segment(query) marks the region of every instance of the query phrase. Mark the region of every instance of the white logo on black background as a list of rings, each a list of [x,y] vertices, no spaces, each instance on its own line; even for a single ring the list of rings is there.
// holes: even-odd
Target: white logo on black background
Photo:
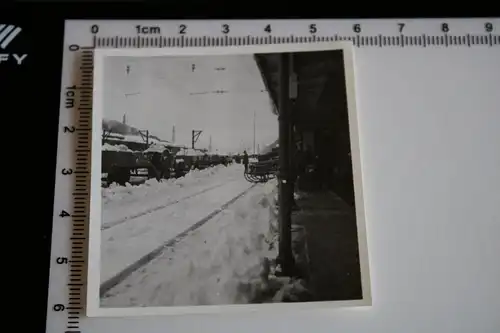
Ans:
[[[6,49],[11,42],[17,37],[22,30],[23,29],[14,25],[6,24],[0,24],[0,49]],[[14,61],[17,65],[21,65],[24,60],[29,54],[4,53],[0,53],[0,63],[10,61]]]
[[[11,25],[0,24],[0,48],[4,49],[8,48],[7,47],[22,30],[22,28]]]

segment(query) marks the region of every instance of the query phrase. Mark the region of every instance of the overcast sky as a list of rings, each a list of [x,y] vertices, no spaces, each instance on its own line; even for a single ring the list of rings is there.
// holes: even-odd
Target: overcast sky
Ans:
[[[262,81],[259,71],[252,55],[239,55],[235,56],[159,57],[108,57],[105,64],[105,86],[104,118],[122,121],[123,114],[127,114],[127,124],[150,132],[164,140],[172,141],[172,129],[175,124],[175,143],[191,146],[191,130],[203,130],[196,147],[208,148],[210,135],[212,139],[212,151],[219,149],[220,152],[236,152],[242,149],[253,149],[253,133],[254,111],[256,115],[256,144],[262,148],[276,140],[278,136],[278,126],[277,117],[272,113],[270,99]],[[189,94],[210,92],[223,89],[229,93],[222,94]],[[127,65],[131,69],[127,75]]]

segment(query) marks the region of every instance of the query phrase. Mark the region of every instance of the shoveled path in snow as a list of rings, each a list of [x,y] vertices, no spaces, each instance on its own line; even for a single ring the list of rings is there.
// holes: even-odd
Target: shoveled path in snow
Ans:
[[[101,299],[101,307],[155,306],[177,306],[246,303],[239,289],[239,282],[258,275],[260,271],[260,259],[269,253],[265,244],[264,235],[269,229],[269,207],[262,201],[265,184],[258,184],[221,212],[197,229],[191,232],[173,246],[164,248],[158,257],[134,272],[120,283],[109,290]]]
[[[156,206],[148,207],[144,208],[136,213],[130,214],[115,220],[106,222],[102,224],[101,230],[105,230],[130,220],[135,219],[161,209],[177,204],[181,201],[200,195],[206,192],[211,191],[219,187],[226,185],[228,182],[235,181],[234,178],[223,183],[218,183],[214,185],[209,186],[197,191],[189,190],[191,191],[186,191],[188,194],[182,197],[171,200]]]
[[[101,283],[111,279],[132,264],[136,262],[182,232],[220,208],[224,204],[251,187],[251,183],[247,182],[240,173],[240,179],[228,182],[221,186],[166,207],[116,225],[111,228],[101,231]]]

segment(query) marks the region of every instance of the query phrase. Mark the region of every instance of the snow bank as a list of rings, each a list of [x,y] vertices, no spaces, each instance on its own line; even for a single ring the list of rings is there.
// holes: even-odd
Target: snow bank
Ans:
[[[277,275],[282,269],[276,261],[278,253],[277,250],[279,246],[279,227],[278,220],[279,216],[278,203],[278,181],[275,179],[266,183],[261,202],[266,202],[269,213],[268,223],[267,242],[272,250],[272,255],[262,258],[258,275],[255,274],[257,267],[253,268],[252,273],[247,275],[246,278],[241,280],[238,287],[238,297],[248,303],[296,302],[311,301],[313,296],[308,288],[307,283],[303,278],[280,276]],[[307,266],[309,261],[307,246],[305,242],[305,229],[297,225],[292,225],[292,248],[295,248],[294,253],[295,263],[302,269],[308,270]],[[299,199],[298,195],[294,193],[295,199]]]
[[[159,257],[135,273],[112,290],[102,301],[102,306],[169,306],[231,304],[243,304],[252,302],[253,294],[241,290],[243,286],[261,276],[263,263],[277,256],[276,238],[270,227],[269,221],[274,218],[271,207],[273,196],[273,184],[258,184],[236,202],[200,228],[192,232],[173,247],[168,249]]]
[[[224,204],[252,186],[244,180],[228,182],[215,188],[210,185],[208,191],[197,192],[196,196],[192,194],[177,202],[169,200],[158,206],[146,209],[142,207],[135,207],[131,210],[135,215],[128,215],[123,218],[108,220],[102,225],[101,238],[101,278],[103,283],[112,278],[131,265],[137,268],[134,263],[150,253],[170,242],[180,234],[199,227],[198,223],[203,223],[206,217],[215,212]],[[128,211],[129,207],[125,207],[119,211]],[[161,271],[163,267],[152,269],[156,271]]]
[[[199,228],[190,233],[151,262],[138,270],[110,291],[101,301],[102,307],[171,306],[217,305],[293,301],[306,300],[309,294],[302,280],[276,276],[276,260],[278,248],[278,217],[276,204],[277,188],[277,180],[272,180],[264,184],[257,184],[233,204]],[[195,177],[203,171],[191,175]]]
[[[222,165],[212,167],[202,170],[192,170],[184,176],[177,179],[173,178],[159,182],[155,179],[149,179],[145,183],[138,185],[117,186],[116,184],[112,184],[107,188],[101,188],[102,212],[102,225],[115,221],[123,219],[141,212],[147,211],[174,201],[214,188],[231,181],[241,179],[243,174],[243,166],[239,165],[231,165],[226,167]]]
[[[210,180],[207,178],[220,173],[235,172],[222,165],[218,165],[213,167],[202,170],[192,170],[182,177],[166,179],[159,181],[154,178],[149,179],[141,184],[134,186],[128,183],[124,186],[121,186],[115,183],[109,185],[109,187],[101,189],[102,199],[102,204],[105,205],[114,202],[123,203],[124,200],[129,201],[133,201],[138,199],[143,200],[145,196],[150,196],[159,192],[169,192],[174,191],[180,188],[191,186],[204,180]]]
[[[192,234],[174,248],[171,254],[174,260],[172,270],[176,274],[171,278],[171,286],[165,290],[167,303],[174,305],[208,305],[239,304],[252,303],[254,296],[252,292],[245,292],[244,286],[261,277],[264,264],[277,257],[277,239],[274,228],[270,228],[270,222],[274,223],[277,216],[273,212],[272,202],[275,184],[269,183],[264,185],[260,184],[239,200],[218,218]]]
[[[169,262],[165,268],[165,282],[161,284],[161,294],[157,295],[155,305],[173,305],[177,306],[196,305],[247,304],[251,303],[292,301],[303,300],[309,296],[304,281],[287,277],[276,277],[276,259],[278,252],[278,218],[275,199],[277,192],[277,180],[272,180],[264,185],[258,185],[246,196],[239,200],[219,218],[196,231],[173,248],[167,255]]]

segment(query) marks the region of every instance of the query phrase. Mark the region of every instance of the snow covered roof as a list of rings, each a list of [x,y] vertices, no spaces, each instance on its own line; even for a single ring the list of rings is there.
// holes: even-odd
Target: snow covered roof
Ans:
[[[179,155],[194,156],[202,156],[206,153],[204,153],[198,150],[190,148],[184,148],[178,153]]]
[[[157,153],[162,153],[166,150],[170,151],[166,145],[156,142],[158,143],[154,143],[151,145],[145,150],[144,149],[144,153],[156,152]]]
[[[111,145],[107,143],[105,143],[102,147],[102,151],[117,151],[134,152],[126,146],[122,144],[116,145]]]
[[[105,140],[110,141],[120,142],[139,143],[146,143],[146,138],[140,135],[136,135],[132,134],[125,135],[113,133],[109,133],[111,134],[106,135]],[[160,140],[150,136],[148,139],[149,143],[150,143],[157,144],[155,143],[169,144],[169,142],[164,140]]]

